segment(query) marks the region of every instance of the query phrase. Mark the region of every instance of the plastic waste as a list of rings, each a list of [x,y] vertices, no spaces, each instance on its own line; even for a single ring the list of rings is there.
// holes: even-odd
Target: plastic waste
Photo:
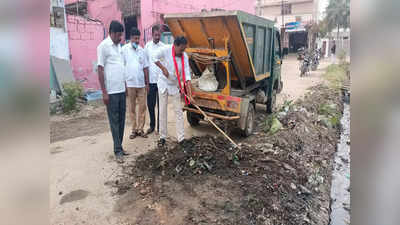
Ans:
[[[269,130],[270,134],[273,134],[280,130],[282,128],[282,124],[280,122],[277,118],[273,118],[271,125],[270,132]]]
[[[209,92],[216,91],[218,88],[218,82],[215,76],[214,70],[213,70],[212,66],[208,66],[204,71],[201,76],[198,80],[198,85],[201,90]]]

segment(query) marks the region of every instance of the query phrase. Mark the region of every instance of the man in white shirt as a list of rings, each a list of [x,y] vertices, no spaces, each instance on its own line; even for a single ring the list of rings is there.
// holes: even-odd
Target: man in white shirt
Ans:
[[[160,41],[161,35],[161,30],[159,25],[152,26],[152,40],[147,43],[145,47],[145,51],[148,56],[150,64],[149,69],[149,91],[147,97],[147,104],[149,113],[150,121],[150,128],[145,133],[150,134],[154,132],[156,123],[155,112],[155,107],[158,97],[158,89],[157,84],[159,76],[162,76],[162,72],[160,68],[155,64],[154,59],[155,55],[159,50],[166,46]]]
[[[114,144],[114,153],[118,162],[123,164],[123,160],[122,156],[127,154],[122,147],[125,123],[126,101],[126,90],[124,72],[124,64],[120,44],[124,29],[123,25],[117,21],[112,21],[109,30],[109,37],[102,41],[97,48],[99,82],[103,93],[103,100],[106,107]]]
[[[176,119],[176,127],[178,143],[183,147],[184,143],[184,129],[183,112],[181,102],[181,95],[185,100],[185,104],[194,103],[192,95],[191,78],[188,56],[184,51],[187,45],[186,37],[180,36],[174,40],[174,44],[171,46],[167,46],[158,51],[154,58],[155,58],[155,63],[162,71],[163,75],[158,78],[158,84],[160,111],[160,116],[159,120],[160,124],[160,138],[158,144],[159,148],[165,145],[167,136],[167,114],[168,98],[172,98],[172,104],[174,108]],[[187,94],[188,98],[184,98]]]
[[[126,44],[122,49],[122,51],[125,67],[125,72],[126,82],[128,90],[130,107],[130,112],[132,124],[132,131],[129,139],[133,139],[138,136],[142,137],[147,138],[147,136],[144,132],[143,128],[145,123],[146,103],[146,94],[149,87],[149,73],[148,66],[149,68],[148,58],[144,49],[139,46],[140,36],[140,31],[135,27],[130,30],[130,43]],[[136,114],[136,107],[138,104],[138,114]]]

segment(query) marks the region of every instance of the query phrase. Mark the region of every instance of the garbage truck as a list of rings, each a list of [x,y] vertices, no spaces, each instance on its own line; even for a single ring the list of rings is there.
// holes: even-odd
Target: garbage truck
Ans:
[[[274,109],[277,94],[282,90],[281,74],[282,56],[279,29],[275,28],[273,21],[241,11],[205,11],[196,13],[172,14],[165,15],[164,19],[173,37],[185,36],[188,41],[186,52],[189,57],[189,62],[191,70],[193,91],[195,103],[210,118],[222,120],[226,131],[231,131],[238,128],[245,137],[253,133],[254,127],[256,104],[263,105],[264,111],[270,114]],[[197,126],[204,116],[197,108],[189,104],[184,107],[190,126]]]

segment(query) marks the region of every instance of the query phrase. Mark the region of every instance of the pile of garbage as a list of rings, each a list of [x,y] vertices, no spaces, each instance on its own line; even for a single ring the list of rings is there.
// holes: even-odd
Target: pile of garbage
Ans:
[[[181,146],[172,144],[168,145],[164,148],[158,149],[149,153],[149,154],[139,156],[136,162],[136,165],[139,169],[152,171],[153,174],[157,174],[165,176],[190,176],[198,174],[210,173],[213,174],[230,169],[234,169],[239,160],[238,155],[243,155],[243,153],[250,150],[245,148],[241,152],[237,152],[228,141],[221,137],[204,136],[202,137],[195,137],[189,140],[185,143],[184,150]]]

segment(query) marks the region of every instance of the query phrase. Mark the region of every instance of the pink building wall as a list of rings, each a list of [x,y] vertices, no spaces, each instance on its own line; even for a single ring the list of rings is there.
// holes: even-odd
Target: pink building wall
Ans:
[[[117,0],[97,0],[95,1],[88,1],[88,13],[90,18],[99,20],[103,22],[104,26],[99,23],[89,21],[83,18],[69,15],[67,17],[67,26],[69,38],[69,45],[71,56],[71,63],[73,72],[76,79],[81,81],[86,90],[91,89],[97,90],[100,89],[96,69],[96,50],[98,45],[103,40],[105,27],[107,37],[109,24],[113,20],[117,20],[123,23],[121,12],[118,7]],[[206,9],[219,8],[227,10],[241,10],[255,15],[255,0],[141,0],[141,14],[137,19],[138,27],[142,32],[146,29],[149,29],[154,23],[160,23],[160,14],[194,12],[198,12],[202,9]],[[65,0],[65,4],[76,2],[76,0]],[[141,45],[144,44],[142,39]]]
[[[87,90],[100,90],[96,68],[97,56],[97,47],[104,38],[104,30],[107,37],[108,33],[108,27],[112,20],[117,20],[121,22],[121,11],[118,9],[117,0],[97,0],[95,1],[88,1],[88,17],[102,21],[104,26],[98,22],[93,22],[77,16],[67,15],[67,25],[69,40],[69,45],[71,57],[71,64],[73,73],[76,80],[81,81],[86,91]],[[77,0],[65,0],[65,4],[73,3]]]
[[[104,35],[103,26],[99,23],[88,21],[83,18],[75,16],[68,16],[67,21],[71,59],[72,70],[76,80],[81,81],[83,85],[86,90],[91,89],[97,90],[100,88],[96,71],[97,47],[98,43],[102,42]]]

